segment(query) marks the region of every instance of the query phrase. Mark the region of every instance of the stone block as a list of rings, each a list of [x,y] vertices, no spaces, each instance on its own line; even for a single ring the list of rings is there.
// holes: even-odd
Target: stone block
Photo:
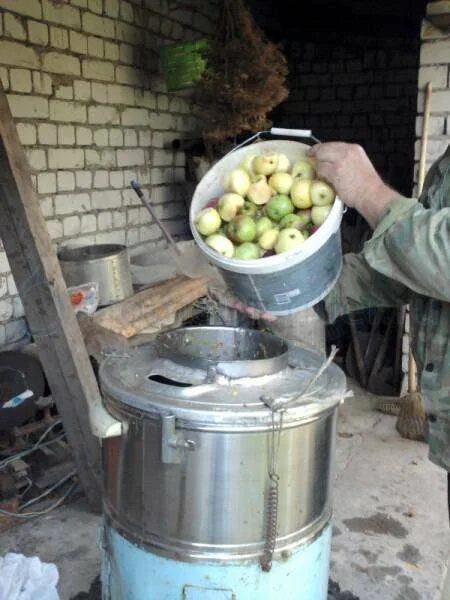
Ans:
[[[76,171],[75,173],[76,183],[76,187],[82,189],[90,189],[92,186],[92,175],[91,171],[87,171],[83,170],[84,171]]]
[[[85,123],[86,122],[87,116],[86,106],[80,103],[60,100],[50,100],[50,119],[55,121]]]
[[[27,69],[19,69],[11,68],[10,71],[10,89],[17,92],[30,93],[32,90],[32,84],[31,71]]]
[[[89,123],[94,125],[101,124],[119,124],[119,114],[116,108],[112,106],[105,106],[99,105],[97,106],[89,106],[88,113],[88,119]]]
[[[80,80],[75,80],[73,86],[74,84],[74,94],[75,100],[84,101],[89,101],[91,98],[91,83],[86,81]]]
[[[83,31],[99,36],[109,38],[115,38],[115,22],[111,19],[106,17],[102,17],[86,12],[83,15],[82,23],[82,27]]]
[[[43,57],[42,62],[44,70],[53,73],[68,75],[74,75],[79,76],[81,72],[80,67],[80,61],[78,58],[68,54],[56,52],[48,52]]]
[[[109,41],[105,41],[104,43],[105,57],[107,60],[115,61],[119,60],[119,48],[118,44]]]
[[[71,171],[58,171],[57,176],[57,186],[58,192],[65,191],[73,191],[75,188],[75,174]]]
[[[57,145],[57,129],[56,125],[46,123],[38,124],[38,135],[39,143],[43,145]]]
[[[92,202],[93,208],[98,210],[105,209],[110,209],[117,208],[121,207],[122,203],[122,198],[119,190],[105,190],[103,191],[94,191],[92,194]]]
[[[422,44],[420,55],[420,61],[421,65],[434,64],[449,64],[450,48],[450,38],[444,40],[435,42],[426,42]]]
[[[56,177],[55,173],[39,173],[37,177],[37,187],[38,193],[43,194],[51,194],[56,192]]]
[[[40,67],[39,57],[36,51],[31,47],[15,42],[7,40],[0,40],[0,51],[1,61],[3,65],[25,67],[37,69]]]
[[[33,86],[34,92],[44,95],[51,95],[53,90],[53,86],[51,77],[49,74],[38,71],[34,71],[32,74],[33,82]]]
[[[80,13],[79,9],[64,3],[57,3],[51,0],[42,0],[42,4],[44,20],[63,25],[69,28],[80,29],[81,25]]]
[[[20,141],[22,145],[35,145],[37,139],[36,132],[36,128],[33,124],[25,123],[18,123],[16,126]]]
[[[83,60],[82,64],[82,68],[83,76],[88,79],[97,79],[103,81],[114,81],[114,65],[111,63],[106,61],[92,60]]]
[[[63,219],[63,232],[64,236],[72,236],[80,234],[81,230],[81,224],[80,217],[76,215],[72,215]]]
[[[107,87],[107,94],[109,103],[114,105],[118,104],[129,105],[127,106],[134,105],[135,101],[135,91],[133,87],[122,85],[109,84]]]
[[[98,146],[103,147],[108,146],[108,130],[106,129],[99,129],[94,131],[93,140],[94,138],[94,144]]]
[[[105,51],[104,50],[104,42],[101,38],[93,36],[88,36],[88,54],[95,57],[100,58],[104,58]]]
[[[70,33],[70,48],[72,52],[83,55],[87,54],[88,43],[87,42],[87,36],[86,36],[75,31],[71,30]]]
[[[27,35],[25,27],[21,19],[15,15],[7,12],[4,15],[4,35],[7,37],[11,37],[21,41],[25,41]]]
[[[123,133],[121,129],[115,129],[110,129],[109,132],[109,140],[110,146],[117,147],[123,146],[124,141],[123,138]]]
[[[48,152],[49,158],[49,165],[50,169],[78,169],[84,167],[84,153],[82,149],[76,148],[72,149],[56,148],[50,148]]]
[[[0,0],[0,7],[18,14],[38,19],[42,18],[42,13],[41,2],[38,0]]]
[[[123,150],[119,149],[117,152],[117,164],[119,167],[134,166],[145,165],[145,157],[143,149],[132,149]]]
[[[55,196],[55,211],[57,215],[65,215],[73,213],[83,213],[91,210],[91,201],[88,193],[76,193],[74,194],[59,194]]]
[[[20,118],[33,118],[37,119],[46,118],[49,116],[49,104],[47,99],[45,98],[34,96],[25,96],[12,94],[8,94],[8,101],[13,116]]]
[[[129,126],[147,126],[149,123],[149,114],[147,109],[141,108],[127,108],[122,112],[121,119],[122,125]]]
[[[55,48],[63,49],[67,49],[69,46],[69,35],[67,30],[59,27],[50,27],[50,45]]]
[[[89,233],[93,232],[97,230],[97,227],[96,216],[92,214],[87,214],[89,215],[82,215],[81,218],[81,232],[82,234]]]

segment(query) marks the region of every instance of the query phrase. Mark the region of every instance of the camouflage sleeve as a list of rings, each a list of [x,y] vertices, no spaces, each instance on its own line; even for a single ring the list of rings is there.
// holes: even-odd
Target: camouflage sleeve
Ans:
[[[370,240],[365,244],[363,255],[368,264],[379,273],[405,286],[417,294],[429,296],[446,302],[450,302],[450,208],[428,209],[413,199],[399,197],[389,204]]]
[[[331,292],[325,299],[325,308],[329,322],[333,322],[337,317],[356,310],[373,307],[388,307],[399,306],[408,302],[408,291],[406,287],[379,273],[370,266],[362,254],[346,254],[343,259],[343,269],[340,277],[336,285]]]

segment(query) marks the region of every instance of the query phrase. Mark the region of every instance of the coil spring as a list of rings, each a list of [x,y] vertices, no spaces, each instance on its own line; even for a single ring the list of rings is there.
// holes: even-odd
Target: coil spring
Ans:
[[[262,570],[266,572],[270,571],[272,566],[272,560],[277,538],[278,518],[279,485],[279,475],[273,474],[270,478],[271,482],[267,493],[266,512],[266,536],[264,549],[264,553],[260,562]]]

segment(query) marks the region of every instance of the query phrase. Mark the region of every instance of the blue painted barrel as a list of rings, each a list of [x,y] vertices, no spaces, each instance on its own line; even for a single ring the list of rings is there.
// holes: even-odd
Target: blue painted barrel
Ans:
[[[249,154],[272,153],[281,153],[286,155],[291,162],[304,158],[309,146],[300,142],[281,140],[272,140],[257,143],[231,152],[214,165],[202,179],[195,190],[190,209],[190,223],[193,236],[200,249],[219,270],[226,283],[234,295],[244,303],[259,310],[270,312],[275,315],[287,315],[314,306],[330,292],[338,279],[342,265],[342,255],[340,235],[340,227],[343,211],[343,202],[337,197],[329,215],[321,227],[298,248],[282,254],[253,260],[228,259],[208,247],[197,231],[194,222],[197,215],[212,199],[223,194],[223,177],[239,165]]]
[[[326,600],[327,596],[331,534],[331,527],[327,526],[316,538],[273,561],[271,572],[263,572],[257,560],[239,561],[225,563],[209,562],[185,562],[157,555],[128,540],[109,524],[105,523],[103,531],[102,576],[102,600],[282,600]]]

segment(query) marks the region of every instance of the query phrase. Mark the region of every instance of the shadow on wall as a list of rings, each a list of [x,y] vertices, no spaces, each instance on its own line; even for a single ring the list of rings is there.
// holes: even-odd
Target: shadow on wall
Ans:
[[[420,43],[420,26],[426,3],[397,0],[386,6],[373,3],[357,9],[347,0],[330,2],[319,0],[301,20],[291,18],[298,12],[290,1],[283,3],[282,12],[274,19],[272,2],[257,3],[254,7],[260,23],[271,37],[282,43],[290,68],[289,83],[290,97],[272,113],[271,118],[279,126],[313,129],[317,137],[323,141],[338,140],[359,143],[364,147],[379,171],[390,184],[405,194],[410,194],[412,189],[418,72]]]

